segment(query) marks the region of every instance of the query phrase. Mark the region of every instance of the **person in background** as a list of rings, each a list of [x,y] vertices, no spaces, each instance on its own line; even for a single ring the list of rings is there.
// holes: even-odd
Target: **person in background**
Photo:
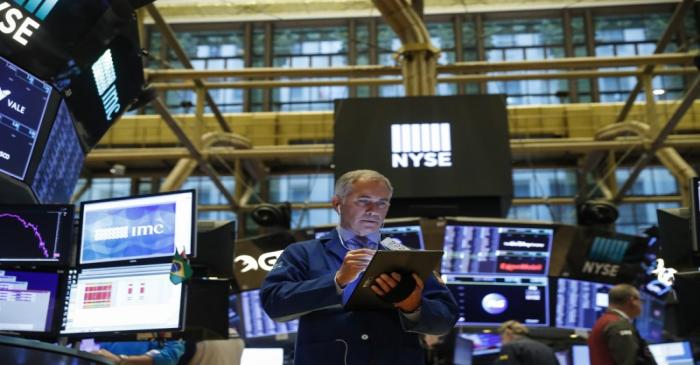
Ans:
[[[165,341],[150,340],[150,341],[99,342],[100,349],[93,352],[111,360],[120,365],[176,365],[183,354],[185,350],[184,342],[179,340]]]
[[[432,275],[424,282],[416,274],[412,274],[416,284],[409,296],[393,304],[396,309],[355,311],[342,309],[342,295],[345,287],[352,282],[366,269],[376,250],[380,248],[380,231],[389,208],[393,187],[387,178],[375,171],[357,170],[344,174],[337,180],[332,204],[340,216],[340,225],[323,238],[293,244],[285,249],[263,282],[260,295],[263,308],[272,319],[283,321],[299,318],[298,334],[296,339],[295,364],[356,365],[414,365],[425,364],[424,351],[420,345],[419,334],[444,334],[452,329],[457,319],[457,306],[448,288]],[[386,295],[404,279],[398,272],[380,274],[371,287],[378,296]]]
[[[655,365],[656,363],[652,356],[646,343],[640,336],[632,321],[641,314],[642,308],[641,297],[639,291],[631,285],[625,284],[619,284],[610,289],[608,296],[609,305],[606,311],[596,322],[588,339],[589,352],[592,365],[640,365],[644,364]]]
[[[513,320],[504,322],[497,330],[501,337],[502,347],[499,355],[494,364],[513,365],[527,364],[548,365],[558,365],[558,361],[554,353],[551,348],[528,337],[530,331],[520,322]]]

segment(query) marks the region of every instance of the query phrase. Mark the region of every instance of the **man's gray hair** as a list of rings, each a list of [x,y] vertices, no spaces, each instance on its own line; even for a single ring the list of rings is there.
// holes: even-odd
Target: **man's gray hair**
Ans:
[[[611,288],[608,294],[609,304],[614,305],[623,305],[627,303],[631,298],[639,295],[638,290],[634,286],[627,284],[618,284]]]
[[[374,170],[355,170],[346,173],[339,177],[335,184],[335,193],[339,198],[343,199],[347,196],[355,182],[359,180],[379,181],[384,183],[390,192],[390,198],[393,193],[393,187],[390,181],[385,176]]]

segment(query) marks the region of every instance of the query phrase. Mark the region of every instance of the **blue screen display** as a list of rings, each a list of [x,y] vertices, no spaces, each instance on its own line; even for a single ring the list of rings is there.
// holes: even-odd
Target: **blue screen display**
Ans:
[[[51,87],[47,84],[36,78],[5,59],[0,58],[0,171],[21,180],[25,178],[30,160],[35,147],[37,138],[51,92]]]
[[[170,258],[177,252],[191,255],[194,251],[194,216],[196,198],[194,190],[183,191],[122,199],[113,199],[101,201],[83,202],[81,209],[81,230],[79,256],[79,264],[89,264],[133,260],[160,258]]]
[[[557,298],[555,315],[556,319],[555,323],[557,327],[570,328],[592,328],[596,321],[604,312],[608,305],[608,292],[613,285],[592,282],[559,278],[557,284]]]
[[[80,145],[77,133],[74,127],[72,118],[66,104],[62,102],[57,114],[32,183],[32,188],[40,203],[46,204],[55,203],[68,203],[79,177],[85,156]]]
[[[85,215],[83,226],[83,246],[81,254],[81,262],[86,263],[98,261],[154,256],[165,256],[174,252],[175,203],[162,204],[104,210]],[[138,227],[158,227],[143,231]]]

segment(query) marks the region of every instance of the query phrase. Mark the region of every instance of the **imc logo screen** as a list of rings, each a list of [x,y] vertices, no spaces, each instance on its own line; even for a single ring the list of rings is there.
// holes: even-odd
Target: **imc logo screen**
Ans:
[[[449,123],[416,123],[412,124],[391,124],[391,164],[393,168],[446,167],[452,167],[452,150],[451,127]]]
[[[50,86],[6,60],[0,58],[0,171],[21,180],[24,179],[34,148],[51,92]]]
[[[27,13],[31,14],[38,20],[43,21],[54,8],[59,0],[14,0],[13,2],[5,1],[0,3],[0,32],[11,37],[16,42],[25,47],[34,33],[39,28],[41,24],[30,16],[26,15]]]
[[[80,263],[92,263],[106,261],[124,260],[174,255],[175,244],[176,203],[169,203],[123,208],[106,209],[88,212],[84,216]]]

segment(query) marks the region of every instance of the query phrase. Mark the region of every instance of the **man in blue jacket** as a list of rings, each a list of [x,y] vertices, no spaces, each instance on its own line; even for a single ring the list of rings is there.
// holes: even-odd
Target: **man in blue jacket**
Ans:
[[[337,229],[319,239],[292,244],[283,252],[266,278],[261,289],[261,301],[266,312],[273,319],[283,321],[300,318],[296,343],[295,364],[374,364],[378,365],[401,364],[424,364],[424,355],[419,343],[419,334],[443,334],[450,331],[457,319],[457,307],[450,291],[433,276],[424,282],[414,273],[415,288],[408,297],[394,304],[395,310],[351,311],[342,309],[342,295],[344,288],[364,271],[379,246],[380,236],[379,231],[387,214],[393,189],[388,179],[377,172],[369,170],[358,170],[345,173],[336,183],[333,204],[340,216],[340,224]],[[398,273],[385,273],[378,278],[372,288],[378,295],[385,295],[402,280]]]

